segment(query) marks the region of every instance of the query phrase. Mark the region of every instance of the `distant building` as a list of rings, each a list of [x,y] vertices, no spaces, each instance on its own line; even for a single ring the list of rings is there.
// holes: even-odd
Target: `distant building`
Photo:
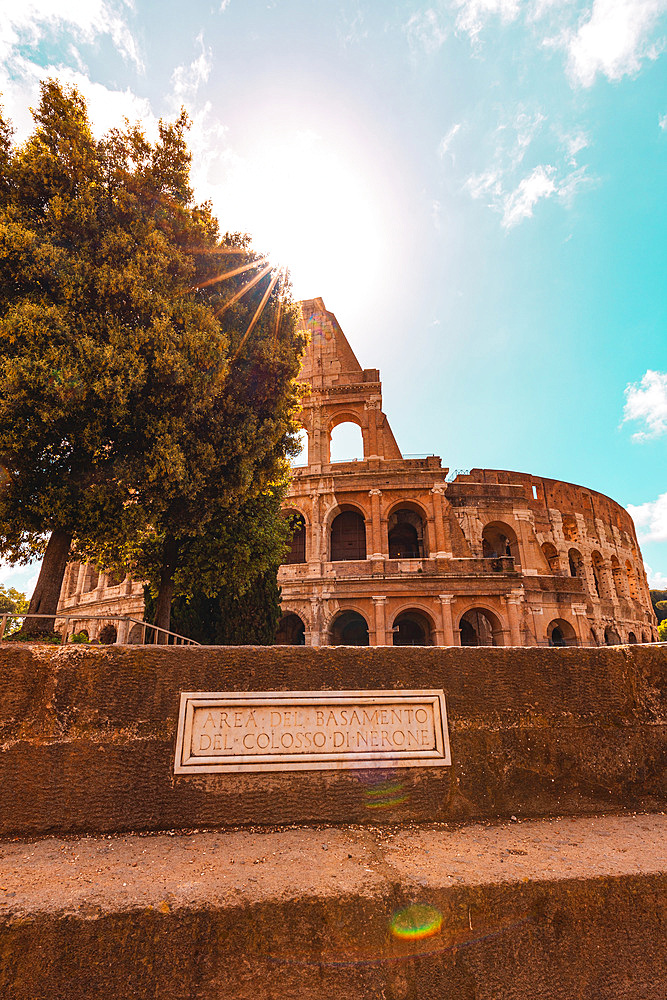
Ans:
[[[287,561],[278,571],[284,612],[275,641],[292,645],[595,645],[656,641],[657,630],[633,522],[625,508],[593,490],[524,473],[477,469],[451,477],[438,457],[403,458],[384,414],[378,370],[361,368],[334,315],[326,310],[321,299],[302,301],[302,321],[310,336],[300,378],[304,388],[301,418],[307,440],[307,464],[296,469],[284,509],[298,524]],[[63,613],[143,615],[143,587],[131,580],[119,581],[74,562],[66,572],[60,604]],[[331,432],[343,423],[357,424],[363,440],[363,459],[331,463]],[[140,625],[118,640],[139,641]]]

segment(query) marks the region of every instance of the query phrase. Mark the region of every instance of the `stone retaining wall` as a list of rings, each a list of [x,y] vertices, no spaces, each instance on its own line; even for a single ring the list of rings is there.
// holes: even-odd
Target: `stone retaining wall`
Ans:
[[[0,648],[0,836],[255,825],[422,822],[664,809],[667,804],[664,689],[667,649],[648,646],[574,649],[468,648],[123,647],[58,649],[5,645]],[[176,720],[180,691],[442,688],[446,692],[453,764],[451,768],[408,768],[389,776],[386,772],[316,771],[173,777]],[[379,782],[398,781],[400,793],[383,797]]]

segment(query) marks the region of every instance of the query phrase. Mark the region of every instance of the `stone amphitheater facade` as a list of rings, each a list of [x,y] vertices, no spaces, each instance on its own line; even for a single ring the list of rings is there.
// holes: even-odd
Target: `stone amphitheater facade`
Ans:
[[[296,527],[291,550],[279,572],[283,612],[276,642],[312,645],[597,645],[657,641],[657,629],[634,525],[627,511],[608,497],[587,488],[524,473],[477,469],[450,477],[437,456],[403,459],[383,409],[378,369],[362,369],[336,319],[320,298],[301,302],[302,321],[310,337],[299,380],[303,386],[301,420],[307,440],[307,463],[295,469],[285,508]],[[88,615],[127,615],[143,617],[143,586],[127,578],[122,581],[75,562],[67,568],[60,604],[61,613]],[[331,432],[345,422],[361,428],[364,457],[348,462],[331,462]],[[141,628],[122,625],[118,641],[137,641]]]

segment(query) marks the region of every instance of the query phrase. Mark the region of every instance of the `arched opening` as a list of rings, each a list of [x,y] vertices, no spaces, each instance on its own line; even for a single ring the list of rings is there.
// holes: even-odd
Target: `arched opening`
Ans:
[[[389,558],[393,559],[401,558],[408,559],[421,558],[425,556],[424,535],[424,523],[422,517],[414,510],[407,508],[401,508],[392,512],[388,520],[388,536]]]
[[[629,560],[626,563],[626,575],[629,594],[632,600],[638,600],[638,591],[636,577],[632,565]]]
[[[368,625],[362,615],[354,611],[347,611],[340,614],[331,625],[330,632],[331,645],[362,646],[369,646],[369,640]]]
[[[652,639],[650,635],[645,631],[642,632],[642,637],[641,639],[642,643],[648,643],[652,641]]]
[[[572,577],[579,577],[585,580],[583,561],[581,554],[578,550],[571,548],[568,553],[568,560],[570,575]]]
[[[459,623],[460,635],[461,646],[503,646],[503,635],[500,620],[491,612],[484,609],[474,608],[465,612],[462,616]]]
[[[275,644],[280,645],[305,646],[305,625],[297,614],[290,612],[282,616],[279,622],[275,638]]]
[[[401,613],[395,618],[392,629],[394,646],[427,646],[433,644],[432,638],[433,628],[432,623],[424,613],[416,610],[408,610]]]
[[[87,593],[95,590],[98,584],[99,574],[96,568],[91,564],[86,564],[86,569],[83,582],[82,593]]]
[[[290,461],[291,468],[300,468],[308,466],[308,434],[305,428],[301,428],[297,435],[297,445],[298,449],[297,453],[291,456]]]
[[[67,577],[64,594],[65,598],[69,598],[75,595],[77,587],[80,565],[79,561],[68,565],[67,573]]]
[[[354,509],[345,509],[332,521],[330,536],[330,557],[332,561],[366,560],[366,544],[365,521],[360,512]]]
[[[361,429],[357,424],[350,421],[338,423],[331,431],[330,444],[330,463],[340,463],[354,461],[360,461],[364,459],[363,438]]]
[[[560,575],[560,562],[558,552],[556,548],[552,543],[547,542],[542,545],[542,551],[549,566],[550,572],[554,575]]]
[[[628,643],[631,644],[637,644],[638,641],[636,636],[634,632],[630,631],[628,634]]]
[[[306,561],[306,525],[303,516],[297,513],[288,514],[288,519],[293,533],[289,549],[283,561],[284,565],[303,563]]]
[[[100,630],[98,637],[100,644],[115,644],[117,637],[117,629],[112,623],[106,623]]]
[[[572,625],[564,619],[554,619],[549,624],[547,628],[547,638],[550,646],[559,647],[578,645],[575,631]]]
[[[138,622],[135,622],[132,626],[129,632],[127,640],[127,644],[142,644],[144,640],[144,626]]]
[[[601,555],[598,551],[594,551],[591,556],[592,570],[595,589],[598,597],[607,597],[604,585],[604,562]]]
[[[562,515],[562,525],[563,535],[566,541],[571,542],[576,542],[578,539],[578,534],[576,518],[572,515]]]
[[[611,561],[611,566],[613,582],[615,591],[618,598],[624,598],[625,593],[623,582],[623,573],[618,559],[616,556],[612,556]]]
[[[621,644],[621,640],[619,635],[615,628],[611,626],[607,626],[605,629],[605,642],[607,646],[619,645]]]
[[[482,534],[482,553],[484,558],[492,558],[513,557],[516,563],[520,563],[518,545],[515,532],[510,526],[502,522],[491,522],[484,527]]]

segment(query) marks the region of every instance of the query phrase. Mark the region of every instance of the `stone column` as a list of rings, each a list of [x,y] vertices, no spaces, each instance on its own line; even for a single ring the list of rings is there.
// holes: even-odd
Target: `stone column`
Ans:
[[[320,562],[321,537],[320,522],[320,505],[318,492],[310,494],[311,504],[311,514],[307,542],[306,562]]]
[[[590,629],[588,622],[587,608],[585,604],[572,604],[571,606],[575,619],[575,626],[578,636],[578,645],[588,645]]]
[[[86,563],[82,561],[79,566],[75,597],[76,604],[80,603],[86,572]]]
[[[367,554],[369,558],[378,559],[382,558],[383,551],[382,538],[382,525],[381,502],[382,492],[378,489],[371,489],[369,492],[371,503],[371,523],[370,540],[367,534],[367,546],[370,541],[371,552]]]
[[[367,453],[365,453],[364,458],[377,458],[382,457],[383,450],[380,446],[380,438],[378,424],[378,417],[380,413],[380,409],[381,401],[380,397],[372,396],[364,404],[364,408],[367,421]]]
[[[127,644],[130,625],[126,618],[117,622],[117,635],[116,644]]]
[[[522,599],[521,594],[513,593],[505,597],[509,624],[510,636],[510,643],[514,646],[519,646],[523,645],[520,626],[519,605]]]
[[[310,599],[311,609],[311,628],[307,632],[307,644],[311,646],[319,646],[321,643],[321,631],[320,627],[321,621],[321,600],[315,596]]]
[[[458,645],[461,642],[455,642],[453,622],[452,606],[454,599],[454,594],[440,594],[439,599],[441,606],[441,617],[443,641],[443,645],[448,646]]]
[[[438,557],[442,557],[446,555],[445,546],[445,537],[443,507],[443,497],[445,490],[445,484],[435,484],[431,490],[433,506],[436,548],[436,552],[431,554]]]
[[[387,600],[386,596],[372,596],[374,606],[375,620],[375,640],[373,644],[377,646],[387,645],[386,622],[386,606]]]

